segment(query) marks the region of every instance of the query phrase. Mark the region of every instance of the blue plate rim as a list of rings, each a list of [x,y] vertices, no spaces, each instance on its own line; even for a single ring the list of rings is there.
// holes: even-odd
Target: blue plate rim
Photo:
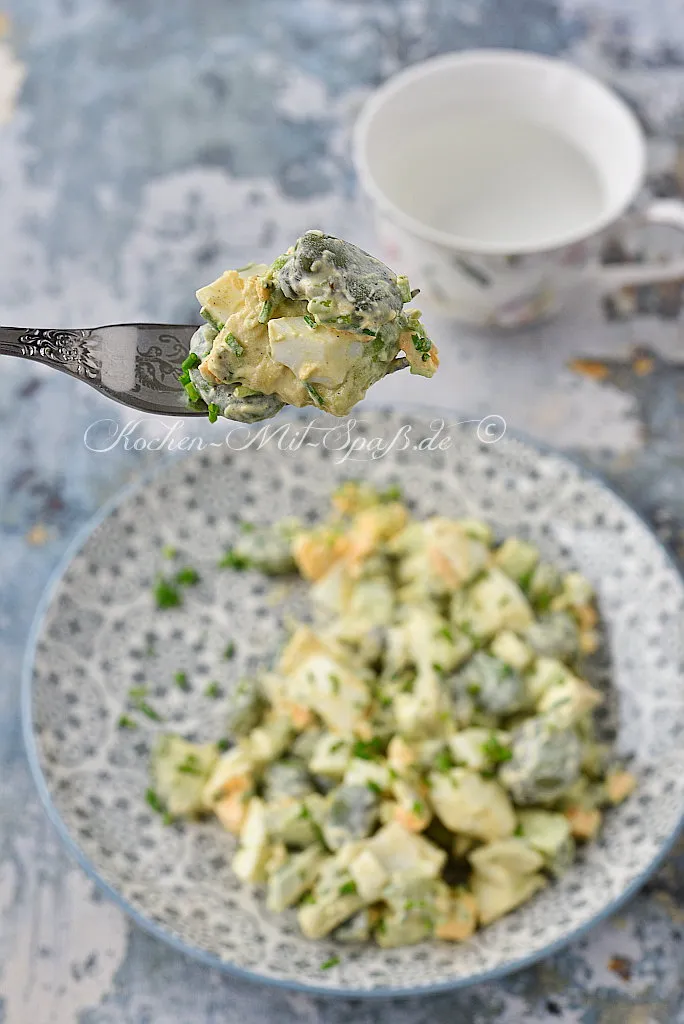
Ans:
[[[676,825],[646,869],[617,897],[587,922],[539,950],[490,970],[450,981],[409,988],[380,988],[372,990],[323,986],[265,976],[254,970],[239,967],[184,941],[140,912],[120,893],[104,879],[73,837],[54,804],[42,770],[33,726],[32,683],[37,644],[51,600],[72,561],[93,533],[119,505],[167,471],[174,463],[187,461],[198,454],[192,451],[183,456],[166,457],[163,463],[144,473],[119,490],[78,530],[51,574],[37,607],[28,636],[21,672],[21,713],[23,738],[31,774],[47,816],[64,846],[90,879],[143,930],[185,956],[237,978],[283,991],[341,999],[381,1000],[433,995],[465,989],[473,985],[496,981],[545,960],[581,938],[615,914],[632,899],[665,861],[684,829],[684,810]],[[596,470],[588,468],[574,455],[506,426],[505,435],[543,454],[549,454],[572,465],[583,478],[596,482],[612,494],[649,532],[684,586],[684,571],[667,543],[658,537],[651,523],[615,485]],[[362,410],[374,414],[405,412],[413,416],[424,416],[429,420],[444,418],[447,424],[480,423],[485,417],[453,418],[460,415],[450,410],[402,403],[398,405],[368,405]],[[299,411],[285,415],[288,419],[307,418]]]

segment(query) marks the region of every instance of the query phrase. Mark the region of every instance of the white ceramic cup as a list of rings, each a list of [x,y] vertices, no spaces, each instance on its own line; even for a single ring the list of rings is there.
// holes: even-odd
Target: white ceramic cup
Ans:
[[[604,293],[625,286],[667,281],[684,274],[684,257],[667,262],[600,265],[600,249],[606,234],[628,215],[639,223],[667,224],[684,231],[684,204],[674,200],[654,201],[637,211],[632,208],[645,177],[646,153],[644,136],[633,114],[613,92],[583,71],[557,60],[516,51],[477,50],[437,57],[413,66],[387,81],[364,105],[354,131],[354,158],[361,184],[375,206],[379,242],[387,262],[408,277],[440,311],[461,320],[481,325],[517,327],[554,315],[568,294],[591,283]]]

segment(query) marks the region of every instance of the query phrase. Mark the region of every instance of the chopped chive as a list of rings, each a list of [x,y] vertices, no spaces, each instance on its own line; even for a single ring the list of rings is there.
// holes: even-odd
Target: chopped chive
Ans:
[[[204,691],[204,695],[215,700],[221,696],[221,691],[218,683],[212,680],[207,686]]]
[[[332,956],[327,960],[320,965],[320,970],[327,970],[339,964],[340,960],[339,956]]]
[[[390,502],[401,501],[403,497],[402,491],[399,485],[393,484],[386,488],[379,496],[382,502]]]
[[[408,278],[403,275],[398,275],[396,282],[403,303],[411,302],[412,294]]]
[[[224,340],[226,345],[235,355],[239,357],[243,355],[245,350],[243,346],[232,332],[228,332]]]
[[[422,357],[422,361],[428,361],[429,359],[429,354],[427,353],[423,353],[421,359]]]
[[[419,294],[421,289],[419,288],[413,288],[415,289],[411,289],[410,295],[412,300],[413,299]]]
[[[179,671],[174,674],[174,682],[181,690],[185,691],[189,690],[189,685],[187,675],[184,671]]]
[[[372,337],[376,337],[377,332],[367,328],[366,328],[361,331],[362,334],[367,335]]]
[[[148,788],[145,794],[145,799],[147,803],[156,813],[163,814],[165,813],[165,808],[163,803],[154,789]]]
[[[163,720],[162,716],[150,705],[144,701],[139,701],[135,706],[138,711],[150,719],[157,722],[162,722]]]
[[[228,550],[224,555],[218,564],[218,568],[231,568],[237,571],[242,571],[250,567],[250,561],[248,558],[237,553],[232,550]]]
[[[232,745],[230,739],[226,738],[222,738],[218,740],[216,745],[219,752],[223,753],[230,749],[231,745]]]
[[[323,401],[322,397],[317,389],[312,385],[306,382],[305,387],[309,395],[319,407],[323,407]]]
[[[185,371],[196,368],[200,365],[201,361],[200,357],[194,352],[190,352],[186,358],[181,365],[182,370]]]
[[[163,557],[170,560],[175,559],[178,553],[176,548],[170,545],[163,546],[162,553]]]
[[[449,643],[454,644],[454,640],[452,632],[448,626],[444,626],[439,630],[437,635],[446,639]]]
[[[329,677],[332,688],[334,693],[338,694],[340,691],[341,682],[339,676],[332,674]]]
[[[314,317],[308,314],[304,314],[303,318],[306,323],[314,330],[318,325]]]
[[[207,307],[202,307],[200,310],[200,316],[213,326],[217,331],[221,331],[224,326]]]
[[[513,835],[517,837],[522,837],[524,834],[523,826],[519,822],[515,829]]]
[[[339,895],[343,896],[346,895],[352,895],[357,892],[357,888],[356,884],[353,880],[349,880],[341,885],[339,888]]]
[[[190,382],[184,384],[184,388],[191,402],[196,402],[200,401],[200,396],[199,392],[194,383]]]
[[[234,642],[231,641],[226,647],[223,653],[223,657],[225,660],[229,660],[233,658],[236,650]]]
[[[170,581],[161,576],[157,580],[154,587],[154,595],[158,609],[166,609],[179,606],[182,602],[182,598],[177,589]]]
[[[448,772],[454,765],[450,752],[444,750],[437,754],[434,760],[434,766],[437,771],[442,772]]]
[[[137,724],[130,716],[123,714],[119,717],[117,725],[120,728],[134,729],[137,728]]]
[[[433,670],[441,675],[444,671],[443,666],[439,663],[435,662],[432,665]]]
[[[416,816],[420,816],[424,814],[425,808],[422,802],[417,800],[413,803],[412,808],[412,813],[416,815]]]
[[[273,305],[272,300],[268,299],[263,302],[259,315],[258,322],[263,324],[267,323],[270,318],[273,309]]]
[[[139,700],[143,698],[147,695],[147,686],[137,686],[129,689],[128,694],[129,699],[134,701]]]
[[[196,754],[189,753],[183,762],[177,766],[177,771],[184,774],[188,774],[199,775],[203,774],[203,769]]]
[[[285,253],[275,259],[271,265],[271,271],[275,273],[282,269],[289,260],[291,255]]]
[[[493,731],[488,738],[482,745],[482,751],[489,760],[496,764],[511,760],[513,756],[512,750],[509,747],[502,745]]]
[[[316,902],[314,896],[310,891],[304,895],[300,901],[302,905],[311,904]]]
[[[373,780],[367,780],[366,784],[368,789],[372,792],[377,795],[382,795],[382,788],[378,783]]]
[[[208,418],[210,423],[215,423],[219,417],[220,413],[220,407],[215,403],[210,403],[208,406]]]
[[[166,810],[162,815],[162,823],[166,826],[170,825],[174,822],[174,818],[170,811]]]
[[[352,757],[368,760],[381,756],[382,752],[382,745],[381,741],[377,736],[368,741],[359,740],[355,741],[351,751]]]
[[[196,586],[200,581],[200,576],[195,568],[187,566],[178,571],[175,577],[175,583],[182,586]]]
[[[184,386],[191,382],[191,378],[189,372],[185,369],[179,376],[179,382]]]

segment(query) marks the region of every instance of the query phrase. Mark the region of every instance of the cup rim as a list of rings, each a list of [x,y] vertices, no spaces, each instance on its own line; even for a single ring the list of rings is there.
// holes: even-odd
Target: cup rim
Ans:
[[[501,48],[483,48],[441,54],[413,64],[388,79],[367,98],[360,110],[353,127],[352,157],[362,187],[379,209],[402,227],[419,238],[452,250],[485,255],[520,255],[549,252],[592,238],[620,218],[633,201],[643,183],[646,172],[646,146],[644,133],[636,117],[619,95],[599,79],[569,62],[535,53]],[[456,66],[462,67],[469,64],[514,65],[558,66],[603,94],[621,116],[637,142],[639,155],[634,165],[630,186],[624,199],[608,205],[590,228],[585,225],[541,246],[534,243],[522,243],[512,250],[509,244],[483,243],[432,227],[410,214],[388,197],[375,178],[367,158],[367,143],[374,119],[385,103],[412,83],[429,76],[445,67]]]

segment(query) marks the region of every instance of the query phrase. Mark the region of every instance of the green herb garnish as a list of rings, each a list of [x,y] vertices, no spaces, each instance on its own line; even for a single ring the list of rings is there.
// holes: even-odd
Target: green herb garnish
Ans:
[[[444,750],[437,754],[434,760],[434,769],[440,772],[448,772],[454,765],[454,764],[450,751]]]
[[[226,738],[222,738],[217,741],[216,747],[218,751],[222,753],[230,749],[232,745],[230,739]]]
[[[212,680],[207,686],[204,691],[204,695],[215,700],[221,696],[221,691],[218,683]]]
[[[303,318],[306,323],[314,330],[318,325],[314,317],[308,314],[304,314]]]
[[[403,275],[399,275],[396,280],[397,286],[403,303],[411,302],[412,294],[408,277]]]
[[[437,635],[446,639],[449,643],[454,644],[454,639],[453,634],[451,630],[448,626],[444,626],[438,631]]]
[[[147,803],[156,813],[163,814],[165,813],[165,808],[163,803],[154,789],[148,788],[145,794],[145,798]]]
[[[162,722],[163,720],[162,716],[150,705],[146,701],[141,701],[135,705],[136,709],[150,719],[157,722]]]
[[[181,690],[185,691],[189,690],[189,685],[187,675],[184,671],[179,671],[174,674],[174,682]]]
[[[368,789],[372,792],[377,795],[381,795],[383,791],[381,786],[373,780],[367,780],[366,784]]]
[[[228,332],[224,339],[226,345],[236,356],[241,357],[244,353],[245,350],[243,346],[232,332]]]
[[[273,261],[270,268],[271,272],[277,272],[284,267],[284,265],[288,262],[290,258],[289,254],[285,253],[280,256]]]
[[[208,406],[208,418],[210,423],[214,423],[218,420],[220,413],[220,407],[215,403],[210,403]]]
[[[173,583],[162,576],[159,576],[154,587],[154,595],[158,609],[166,609],[176,607],[182,604],[182,598],[178,590]]]
[[[513,835],[517,837],[522,837],[524,834],[523,826],[520,822],[516,827],[514,831]]]
[[[200,357],[195,353],[191,352],[186,358],[181,365],[182,371],[188,371],[197,367],[200,365],[201,361]]]
[[[339,964],[340,960],[339,956],[332,956],[327,960],[320,965],[320,970],[327,970]]]
[[[411,338],[415,349],[420,353],[428,354],[432,347],[432,343],[430,339],[424,336],[417,334],[412,334]]]
[[[357,892],[357,888],[356,884],[353,880],[349,880],[341,885],[339,888],[339,896],[349,895],[353,895]]]
[[[163,557],[169,560],[172,560],[177,557],[177,549],[171,545],[167,545],[163,547],[162,552]]]
[[[224,326],[207,307],[202,307],[200,310],[200,316],[213,326],[220,333]]]
[[[175,577],[175,583],[182,586],[196,586],[200,581],[200,576],[196,569],[186,566],[177,573]]]
[[[330,674],[329,679],[334,693],[337,694],[340,692],[341,682],[339,676],[334,674]]]
[[[353,744],[351,752],[352,757],[358,758],[366,760],[371,760],[382,755],[382,742],[377,736],[368,741],[358,740]]]
[[[177,771],[185,774],[202,775],[203,771],[197,755],[189,753],[183,762],[177,766]]]
[[[323,407],[323,399],[319,392],[312,384],[306,383],[305,387],[307,391],[310,396],[319,407]]]
[[[123,713],[119,718],[117,724],[119,728],[133,729],[137,728],[137,723],[133,719]]]
[[[199,402],[201,398],[199,392],[194,383],[191,381],[184,384],[184,388],[191,402]]]
[[[234,657],[236,648],[234,642],[231,641],[226,647],[223,653],[223,658],[228,661]]]
[[[258,319],[259,323],[265,324],[269,320],[273,310],[273,301],[269,299],[263,302]]]
[[[496,764],[511,760],[513,756],[511,748],[502,745],[493,731],[482,745],[482,751],[488,759]]]
[[[399,485],[393,484],[388,487],[383,491],[379,495],[381,501],[385,503],[399,501],[403,499],[403,492]]]
[[[250,567],[250,559],[231,550],[228,550],[218,564],[218,568],[231,568],[237,571],[241,571]]]

